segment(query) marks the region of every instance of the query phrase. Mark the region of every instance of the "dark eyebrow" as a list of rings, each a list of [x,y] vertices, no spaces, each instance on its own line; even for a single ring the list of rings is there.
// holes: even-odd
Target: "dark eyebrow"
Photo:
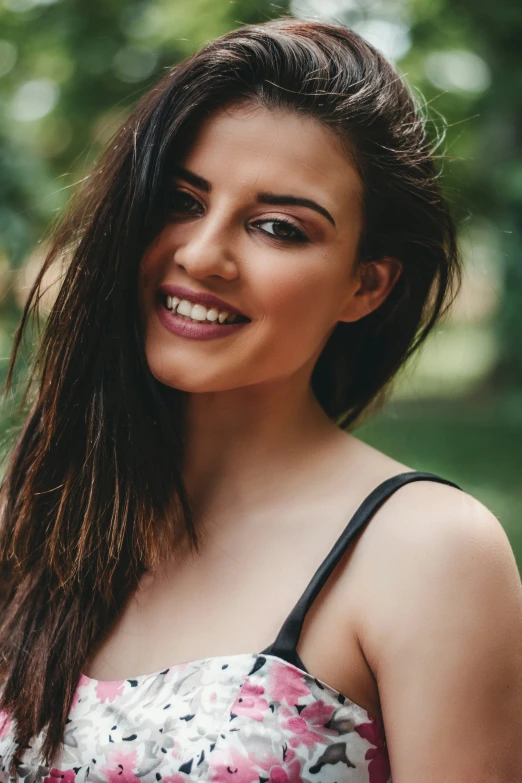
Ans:
[[[325,217],[335,228],[336,225],[334,219],[328,211],[316,202],[310,199],[284,194],[277,194],[266,192],[259,192],[256,197],[257,203],[285,206],[286,205],[303,206],[314,210]],[[194,186],[207,193],[211,192],[212,187],[210,183],[200,176],[182,167],[178,166],[173,170],[173,175],[181,177]]]

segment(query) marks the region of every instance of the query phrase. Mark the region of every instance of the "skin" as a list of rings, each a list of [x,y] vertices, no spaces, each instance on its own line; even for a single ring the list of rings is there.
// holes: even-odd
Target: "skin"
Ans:
[[[175,213],[146,254],[141,264],[141,291],[147,359],[153,375],[164,383],[191,392],[188,415],[190,433],[186,472],[187,483],[199,496],[210,475],[217,486],[232,477],[250,493],[255,490],[259,468],[275,477],[295,458],[295,451],[316,443],[320,431],[330,434],[335,430],[310,393],[309,380],[313,366],[337,321],[356,321],[376,308],[383,302],[401,272],[398,260],[387,258],[362,269],[355,268],[355,251],[361,228],[361,181],[336,138],[317,124],[294,114],[246,108],[221,111],[204,125],[183,166],[205,178],[213,187],[209,195],[178,178],[173,181],[188,197],[184,212]],[[154,293],[162,282],[177,282],[193,290],[213,292],[251,318],[253,323],[233,337],[204,342],[174,337],[162,327],[153,310]],[[284,192],[311,198],[328,208],[338,227],[309,208],[276,208],[254,203],[257,191],[281,192],[282,181]],[[290,219],[310,239],[309,243],[289,243],[274,238],[274,219]],[[266,234],[252,226],[261,222]],[[199,214],[187,220],[186,211]]]
[[[176,662],[263,650],[272,640],[313,574],[364,497],[385,478],[411,469],[339,430],[322,412],[309,388],[311,370],[336,322],[359,320],[383,303],[402,271],[398,260],[386,257],[362,268],[354,255],[361,227],[361,183],[350,158],[329,130],[293,113],[240,106],[210,115],[198,133],[182,165],[211,183],[210,194],[179,178],[172,182],[188,196],[179,201],[191,214],[174,212],[141,261],[140,296],[147,359],[152,372],[162,383],[189,391],[186,483],[205,534],[202,555],[161,564],[155,573],[147,575],[86,670],[97,679],[118,679],[161,669]],[[348,550],[307,615],[298,650],[307,670],[384,721],[393,776],[400,783],[498,783],[514,783],[522,769],[522,593],[514,556],[500,523],[485,506],[464,491],[431,482],[419,482],[403,487],[386,501]],[[168,281],[196,290],[213,292],[252,318],[251,325],[228,338],[196,342],[170,333],[160,323],[152,307],[157,286]],[[307,207],[270,207],[255,202],[257,191],[283,192],[314,199],[331,213],[337,226]],[[271,237],[280,218],[291,220],[310,238],[309,243],[289,244]],[[191,617],[206,618],[180,634]]]

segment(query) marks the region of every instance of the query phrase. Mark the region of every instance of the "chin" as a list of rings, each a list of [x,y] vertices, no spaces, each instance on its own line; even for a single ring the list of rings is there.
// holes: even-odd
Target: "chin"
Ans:
[[[179,367],[170,371],[165,362],[157,363],[149,360],[148,365],[151,373],[158,382],[169,387],[180,391],[197,393],[218,391],[222,390],[217,383],[208,377],[203,377],[189,371],[179,374]]]

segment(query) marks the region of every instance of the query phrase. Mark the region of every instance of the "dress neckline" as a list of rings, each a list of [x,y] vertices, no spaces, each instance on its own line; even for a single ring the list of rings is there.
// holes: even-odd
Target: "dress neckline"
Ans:
[[[89,682],[102,685],[113,685],[127,681],[132,681],[138,683],[142,683],[148,679],[157,677],[166,673],[171,670],[182,669],[188,666],[200,664],[211,661],[216,662],[220,660],[227,661],[233,661],[237,659],[250,657],[255,658],[259,656],[259,653],[245,652],[225,655],[209,656],[179,662],[165,666],[161,669],[155,671],[134,676],[130,676],[112,680],[101,680],[94,678],[82,673],[80,679],[86,684]]]
[[[261,657],[272,659],[301,673],[303,677],[313,680],[321,687],[328,690],[343,703],[347,702],[365,713],[369,719],[383,726],[383,720],[371,714],[364,708],[309,672],[299,656],[297,647],[306,615],[353,539],[362,531],[377,510],[394,492],[407,483],[423,480],[433,481],[446,484],[461,490],[460,486],[450,480],[432,473],[423,471],[408,471],[392,476],[384,480],[367,495],[348,522],[328,554],[318,568],[299,599],[283,624],[275,641],[261,652],[255,653],[250,652],[219,656],[213,656],[175,663],[160,670],[118,680],[97,680],[82,673],[76,688],[93,683],[96,688],[108,687],[130,681],[137,685],[165,674],[172,670],[181,672],[187,667],[205,663],[222,661],[224,665],[247,658],[254,662]]]
[[[248,652],[226,655],[212,656],[180,662],[165,667],[157,671],[115,680],[98,680],[82,673],[78,682],[77,689],[82,686],[93,684],[95,688],[115,686],[128,681],[138,685],[150,680],[156,679],[173,670],[177,670],[181,673],[186,667],[212,662],[217,663],[221,661],[227,666],[232,662],[238,662],[242,659],[251,659],[253,664],[260,657],[275,661],[298,672],[306,679],[310,679],[316,682],[319,686],[333,694],[338,700],[348,704],[365,713],[369,720],[383,726],[383,720],[336,689],[311,673],[276,655],[268,653],[259,653]]]

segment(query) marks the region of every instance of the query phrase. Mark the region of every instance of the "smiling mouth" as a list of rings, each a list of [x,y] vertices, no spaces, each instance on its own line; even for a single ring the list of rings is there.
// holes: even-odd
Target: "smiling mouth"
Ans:
[[[251,321],[246,317],[236,313],[230,313],[225,310],[219,310],[216,308],[208,308],[202,305],[190,303],[188,300],[179,300],[179,298],[166,295],[161,297],[163,306],[172,314],[182,319],[202,324],[223,325]]]

